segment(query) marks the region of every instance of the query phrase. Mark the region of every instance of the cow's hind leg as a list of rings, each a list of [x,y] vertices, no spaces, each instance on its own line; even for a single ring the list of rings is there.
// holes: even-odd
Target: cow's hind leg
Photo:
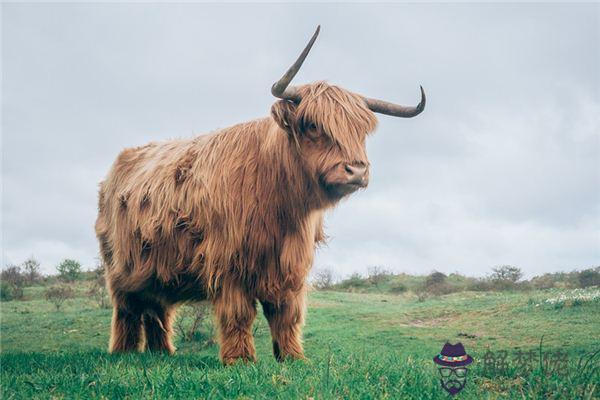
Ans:
[[[171,354],[175,353],[175,348],[172,342],[173,330],[172,326],[175,315],[175,306],[158,306],[144,311],[144,324],[147,347],[148,351],[163,352]]]
[[[267,302],[261,302],[265,316],[270,326],[273,344],[273,352],[277,361],[282,361],[287,358],[300,359],[304,359],[301,328],[304,322],[305,304],[305,292],[303,291],[296,296],[278,305]]]
[[[138,302],[130,296],[113,296],[113,301],[114,305],[111,330],[111,335],[109,347],[109,352],[114,353],[119,352],[140,351],[143,343],[142,322],[142,314]]]

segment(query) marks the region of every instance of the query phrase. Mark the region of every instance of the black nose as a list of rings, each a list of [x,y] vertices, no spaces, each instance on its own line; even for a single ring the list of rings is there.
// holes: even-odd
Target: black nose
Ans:
[[[366,185],[368,181],[368,166],[362,163],[358,164],[346,164],[344,167],[347,175],[349,185],[350,184]]]

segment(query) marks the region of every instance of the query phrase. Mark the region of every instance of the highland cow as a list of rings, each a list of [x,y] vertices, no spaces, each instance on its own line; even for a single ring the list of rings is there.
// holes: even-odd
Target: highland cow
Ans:
[[[225,365],[239,360],[256,360],[251,328],[259,301],[270,327],[276,360],[303,358],[301,331],[305,316],[307,280],[316,245],[324,240],[323,213],[342,198],[368,185],[369,166],[365,146],[366,136],[376,128],[375,112],[401,117],[414,117],[425,107],[425,96],[421,87],[421,103],[413,108],[367,98],[335,86],[320,82],[295,87],[288,85],[299,69],[318,35],[319,27],[296,62],[272,88],[273,95],[281,99],[273,104],[269,117],[233,126],[206,135],[125,149],[121,152],[99,189],[99,212],[95,228],[106,269],[106,279],[114,306],[109,352],[143,350],[173,352],[173,321],[177,305],[189,301],[211,300],[219,330],[220,356]]]

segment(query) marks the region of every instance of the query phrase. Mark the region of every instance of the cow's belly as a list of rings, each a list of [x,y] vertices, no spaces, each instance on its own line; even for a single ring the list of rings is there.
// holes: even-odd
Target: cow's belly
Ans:
[[[208,298],[205,284],[202,281],[198,276],[188,275],[181,275],[178,280],[174,280],[167,283],[162,283],[156,282],[143,292],[144,297],[157,299],[164,303],[173,304],[190,301],[200,301],[205,300]]]

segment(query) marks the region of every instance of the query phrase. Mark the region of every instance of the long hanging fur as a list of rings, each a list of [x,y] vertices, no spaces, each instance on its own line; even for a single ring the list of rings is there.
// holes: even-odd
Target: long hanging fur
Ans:
[[[376,118],[358,95],[322,82],[300,87],[303,100],[294,108],[295,126],[289,130],[281,129],[275,110],[273,116],[233,126],[207,135],[126,149],[119,155],[107,177],[100,185],[99,208],[96,231],[115,308],[111,351],[134,350],[143,345],[135,336],[140,324],[144,325],[155,349],[173,352],[170,336],[174,305],[183,301],[208,299],[213,301],[221,329],[221,356],[225,362],[254,358],[250,327],[255,314],[255,301],[261,301],[278,347],[275,355],[280,359],[286,355],[302,357],[299,328],[303,320],[305,281],[313,260],[315,245],[323,239],[323,211],[336,203],[327,198],[319,188],[319,179],[307,165],[309,161],[323,169],[341,162],[367,161],[364,146],[365,135],[376,128]],[[299,144],[297,132],[307,120],[313,122],[328,138],[328,146],[304,148]]]

